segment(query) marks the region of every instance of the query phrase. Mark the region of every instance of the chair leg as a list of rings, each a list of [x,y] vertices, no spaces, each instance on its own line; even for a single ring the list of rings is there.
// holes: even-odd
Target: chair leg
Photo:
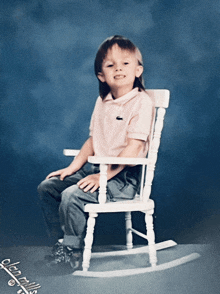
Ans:
[[[155,237],[153,221],[153,216],[154,210],[145,212],[145,220],[147,232],[148,241],[149,251],[149,255],[150,263],[152,267],[156,266],[157,262],[157,256],[155,242]]]
[[[91,252],[93,241],[93,236],[95,224],[95,218],[99,215],[96,213],[89,213],[89,217],[87,223],[87,227],[86,236],[84,240],[85,245],[84,248],[83,257],[83,261],[82,265],[83,271],[87,271],[89,267],[90,263],[91,256]]]
[[[127,249],[132,249],[133,247],[133,238],[131,229],[132,227],[131,212],[125,212],[125,217],[126,233],[126,243]]]

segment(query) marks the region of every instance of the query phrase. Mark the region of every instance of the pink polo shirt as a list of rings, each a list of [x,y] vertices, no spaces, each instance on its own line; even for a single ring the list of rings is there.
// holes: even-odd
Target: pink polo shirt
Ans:
[[[137,90],[139,88],[134,88],[133,90],[120,98],[115,99],[114,100],[110,92],[103,101],[100,96],[98,97],[92,116],[90,126],[90,135],[93,139],[93,147],[96,156],[118,156],[121,151],[127,146],[127,139],[130,138],[142,140],[146,142],[144,150],[140,152],[139,157],[146,157],[148,150],[148,138],[150,131],[152,121],[153,107],[153,102],[146,92]]]

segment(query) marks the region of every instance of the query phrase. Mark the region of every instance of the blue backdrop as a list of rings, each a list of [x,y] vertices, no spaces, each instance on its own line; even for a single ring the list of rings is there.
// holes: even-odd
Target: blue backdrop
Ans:
[[[195,242],[215,233],[219,222],[220,200],[219,165],[219,143],[220,79],[219,75],[220,61],[220,1],[194,0],[175,1],[171,0],[128,1],[106,0],[85,1],[77,0],[9,0],[2,0],[0,5],[1,35],[1,76],[0,80],[1,102],[0,120],[1,148],[0,156],[1,168],[0,186],[1,216],[1,241],[3,245],[44,243],[45,230],[39,205],[36,188],[49,172],[66,166],[71,160],[61,155],[64,148],[80,148],[87,137],[90,118],[98,92],[98,83],[93,71],[93,63],[98,46],[108,36],[120,34],[129,38],[142,50],[145,66],[144,78],[146,88],[151,89],[168,88],[171,92],[170,107],[167,112],[152,195],[157,204],[155,223],[158,240],[173,238],[180,242]],[[122,222],[121,216],[113,216],[107,229],[98,224],[98,235],[111,234],[113,225],[116,235],[122,234],[117,222]],[[138,227],[141,216],[137,215],[135,221]],[[108,222],[103,218],[103,224]]]

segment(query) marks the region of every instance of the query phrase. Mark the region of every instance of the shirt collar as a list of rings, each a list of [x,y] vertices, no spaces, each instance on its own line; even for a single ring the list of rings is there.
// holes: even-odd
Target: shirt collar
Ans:
[[[137,96],[139,90],[137,86],[136,88],[133,89],[128,93],[116,99],[113,99],[112,94],[110,93],[105,97],[104,102],[111,101],[114,103],[119,104],[123,104],[130,100],[136,96]]]

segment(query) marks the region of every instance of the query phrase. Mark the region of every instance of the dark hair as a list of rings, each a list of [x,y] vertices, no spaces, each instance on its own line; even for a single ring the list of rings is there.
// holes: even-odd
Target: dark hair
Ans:
[[[117,44],[121,49],[128,50],[135,53],[136,51],[139,65],[143,65],[142,62],[142,56],[138,48],[128,39],[122,36],[116,35],[106,39],[100,46],[96,55],[95,61],[94,64],[94,68],[96,76],[98,77],[98,74],[102,72],[102,66],[103,60],[104,60],[109,49],[111,49],[114,44]],[[99,84],[99,93],[102,99],[104,99],[110,91],[110,87],[108,86],[106,82],[101,82],[98,78]],[[134,83],[134,88],[137,87],[139,88],[139,92],[141,89],[145,90],[143,83],[143,79],[142,74],[138,79],[136,76]]]

